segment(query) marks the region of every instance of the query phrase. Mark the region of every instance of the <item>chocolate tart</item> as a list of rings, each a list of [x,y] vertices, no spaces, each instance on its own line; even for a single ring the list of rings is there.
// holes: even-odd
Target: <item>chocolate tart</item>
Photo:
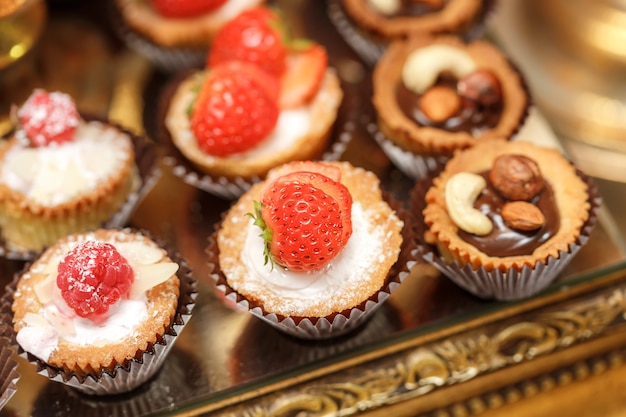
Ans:
[[[466,43],[457,37],[449,36],[428,37],[424,36],[394,42],[375,67],[373,75],[373,102],[377,121],[373,129],[401,153],[408,153],[409,161],[398,167],[409,170],[412,163],[411,155],[418,159],[425,157],[429,158],[450,157],[454,151],[472,146],[483,140],[497,138],[505,142],[517,132],[526,119],[530,103],[529,91],[522,75],[500,50],[487,41],[477,41]],[[421,74],[407,86],[407,72]]]
[[[516,140],[511,142],[485,141],[471,148],[459,152],[447,162],[438,175],[419,182],[413,192],[410,204],[415,215],[423,215],[423,229],[415,233],[421,240],[421,255],[458,284],[482,298],[515,299],[526,297],[543,289],[552,282],[586,242],[597,220],[597,210],[601,203],[592,180],[581,172],[556,149],[542,147],[528,142]],[[456,200],[451,199],[447,188],[458,175],[469,174],[485,178],[485,185],[474,200],[468,202],[464,191],[459,192]],[[469,230],[464,223],[458,221],[459,207],[465,203],[484,214],[494,227],[488,233]],[[520,180],[526,175],[505,173],[499,168],[492,168],[496,160],[504,155],[516,160],[507,159],[507,166],[518,166],[519,161],[533,160],[541,174],[530,180]],[[529,204],[539,209],[544,220],[528,231],[521,222],[529,218],[531,211],[525,205],[522,212],[511,212],[504,206],[512,202]],[[523,200],[506,190],[522,183],[539,191]],[[467,184],[461,188],[466,190],[472,186]]]
[[[400,1],[397,10],[392,9],[385,11],[371,0],[332,0],[329,4],[329,16],[342,36],[363,59],[373,66],[391,42],[398,39],[404,39],[413,35],[429,35],[450,34],[458,36],[467,41],[480,38],[484,34],[486,21],[494,8],[495,0],[460,0]]]

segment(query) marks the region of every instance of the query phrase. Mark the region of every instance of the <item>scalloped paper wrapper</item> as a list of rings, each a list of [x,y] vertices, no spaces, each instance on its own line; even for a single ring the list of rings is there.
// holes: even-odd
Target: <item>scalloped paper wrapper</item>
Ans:
[[[435,248],[423,241],[423,237],[426,230],[421,214],[425,204],[424,196],[430,185],[434,175],[417,183],[412,193],[410,204],[412,212],[418,219],[415,223],[418,228],[415,233],[418,238],[418,245],[417,254],[432,265],[458,285],[479,298],[509,301],[524,299],[536,294],[545,289],[557,279],[559,275],[587,242],[590,234],[597,222],[597,212],[600,207],[602,200],[592,179],[577,169],[578,175],[585,181],[588,187],[588,200],[590,204],[589,217],[582,227],[578,238],[570,244],[567,251],[559,251],[559,258],[549,257],[543,261],[537,261],[533,267],[526,265],[519,271],[512,268],[506,271],[495,268],[492,272],[482,267],[475,269],[469,264],[463,266],[455,261],[451,263],[439,255]]]
[[[406,211],[400,207],[400,203],[387,198],[387,201],[404,223],[402,231],[403,241],[398,259],[389,272],[385,283],[381,289],[355,307],[323,317],[287,317],[267,312],[260,306],[244,297],[231,287],[229,285],[226,278],[219,268],[219,251],[216,240],[219,222],[216,226],[216,230],[209,238],[209,242],[206,252],[209,256],[209,267],[212,268],[211,275],[215,282],[217,291],[222,293],[227,300],[235,304],[240,310],[247,311],[275,328],[292,336],[303,339],[328,339],[345,335],[363,325],[397,288],[408,275],[415,262],[412,257],[415,247],[415,239],[413,235],[413,227],[409,223],[410,217]]]
[[[129,26],[125,24],[118,9],[112,0],[109,8],[113,27],[119,38],[132,50],[151,61],[158,68],[165,72],[173,73],[179,71],[189,68],[200,68],[204,66],[208,52],[208,48],[171,48],[161,46],[153,42],[149,39],[132,30]]]
[[[0,411],[17,391],[17,381],[19,380],[20,376],[17,369],[19,364],[13,359],[13,350],[9,347],[10,342],[7,336],[3,335],[0,338]],[[3,314],[2,323],[4,325],[9,322],[4,319],[9,317]]]
[[[11,342],[20,356],[36,367],[37,373],[54,381],[71,387],[83,393],[91,395],[110,395],[128,392],[138,387],[148,381],[161,368],[177,337],[188,323],[191,317],[197,295],[196,282],[189,267],[185,261],[167,245],[163,245],[171,259],[180,265],[177,275],[180,281],[180,292],[176,313],[173,321],[161,337],[157,337],[157,343],[149,345],[147,349],[128,361],[128,365],[118,364],[95,375],[80,376],[74,373],[51,366],[22,349],[15,339],[17,333],[9,326]],[[15,290],[21,273],[17,273],[12,282],[6,287],[2,305],[3,313],[12,317],[11,307]],[[149,238],[149,233],[140,232]],[[28,263],[24,270],[29,267]]]
[[[386,138],[384,134],[378,129],[377,124],[372,122],[367,125],[368,131],[390,160],[399,170],[412,179],[420,180],[426,177],[441,164],[445,162],[449,158],[445,156],[435,156],[421,155],[405,150]]]
[[[385,52],[390,40],[371,32],[364,28],[359,27],[347,14],[342,5],[340,0],[328,0],[327,13],[331,21],[341,36],[348,44],[360,57],[364,62],[373,67]],[[478,22],[473,25],[471,29],[461,35],[463,39],[469,41],[482,38],[486,31],[486,23],[493,13],[495,6],[496,0],[486,0],[483,8],[482,15]]]
[[[135,155],[135,165],[137,168],[138,179],[138,184],[134,185],[134,191],[129,194],[125,202],[121,205],[119,209],[102,227],[107,228],[118,228],[123,227],[127,224],[135,209],[141,201],[150,191],[159,179],[161,172],[158,166],[158,162],[161,155],[155,144],[145,137],[134,134],[118,125],[100,118],[87,115],[82,115],[86,121],[98,121],[115,127],[127,134],[131,138]],[[20,250],[9,246],[4,240],[0,239],[0,256],[4,257],[8,259],[30,261],[39,255],[40,251],[30,251]],[[52,227],[50,232],[56,235],[56,230]],[[79,232],[83,230],[75,230],[72,232]],[[40,229],[39,233],[43,233]]]
[[[236,177],[238,178],[216,177],[210,176],[198,169],[182,154],[174,144],[164,122],[167,109],[167,105],[177,86],[190,72],[184,72],[173,78],[165,87],[161,96],[159,106],[156,117],[157,133],[158,140],[166,150],[164,160],[165,164],[171,167],[173,174],[181,179],[186,183],[197,188],[227,200],[234,200],[238,198],[255,184],[264,179],[257,176],[250,178]],[[326,161],[335,161],[340,160],[353,136],[356,125],[353,120],[357,120],[358,108],[356,102],[343,99],[338,112],[346,114],[345,122],[339,124],[339,116],[334,125],[328,145],[319,159]]]

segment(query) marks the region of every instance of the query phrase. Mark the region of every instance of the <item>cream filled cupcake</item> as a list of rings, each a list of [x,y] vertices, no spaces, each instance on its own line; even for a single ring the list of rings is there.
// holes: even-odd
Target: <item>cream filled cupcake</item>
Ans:
[[[6,296],[13,315],[13,334],[22,354],[41,369],[42,374],[87,393],[101,395],[128,391],[147,381],[161,366],[175,339],[189,319],[195,298],[194,282],[182,261],[168,252],[144,234],[128,230],[100,229],[93,232],[71,235],[63,239],[48,249],[19,275]]]
[[[216,260],[217,287],[240,306],[281,330],[301,338],[327,338],[344,334],[364,322],[398,285],[408,270],[407,257],[411,241],[403,238],[403,221],[383,198],[375,175],[346,162],[336,163],[295,162],[272,171],[265,182],[254,185],[227,213],[217,232],[216,246],[210,246],[209,252]]]
[[[115,220],[118,224],[125,220],[115,218],[121,212],[129,215],[129,205],[136,201],[137,194],[153,167],[154,158],[143,154],[151,150],[142,140],[107,122],[83,120],[69,96],[58,92],[49,93],[37,89],[17,111],[18,127],[0,143],[0,231],[8,252],[25,253],[39,251],[66,234],[96,228],[107,222]]]
[[[193,182],[206,190],[220,193],[219,185],[226,183],[230,185],[229,196],[235,198],[274,167],[295,160],[319,159],[327,149],[343,94],[339,79],[335,71],[329,67],[326,51],[320,44],[307,40],[284,40],[284,34],[275,28],[285,24],[275,12],[266,8],[257,8],[244,13],[224,27],[217,37],[208,59],[209,65],[206,69],[192,73],[175,82],[172,93],[163,96],[163,142],[172,144],[175,158],[182,155],[184,161],[174,160],[175,172],[185,178],[191,178],[184,162],[188,162],[202,179]],[[259,37],[268,40],[261,44],[272,44],[271,48],[247,47],[241,35],[249,27],[255,28]]]

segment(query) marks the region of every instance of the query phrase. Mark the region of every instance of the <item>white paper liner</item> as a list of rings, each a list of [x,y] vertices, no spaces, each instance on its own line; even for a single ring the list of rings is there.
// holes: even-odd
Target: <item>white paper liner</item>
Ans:
[[[161,367],[178,336],[190,320],[197,296],[196,287],[196,282],[187,263],[176,253],[165,245],[163,245],[171,259],[180,265],[179,269],[176,274],[180,281],[180,292],[177,309],[173,322],[165,331],[162,338],[142,352],[140,356],[130,359],[126,366],[117,365],[112,371],[103,370],[100,374],[81,377],[71,372],[65,371],[49,365],[22,349],[15,339],[16,335],[12,326],[9,326],[11,343],[20,356],[36,367],[37,373],[46,377],[53,381],[62,383],[88,395],[108,395],[128,392],[138,387],[150,379]],[[21,274],[17,273],[12,283],[7,286],[2,301],[3,313],[12,317],[11,307],[17,283]],[[150,237],[145,231],[140,233]],[[8,323],[13,321],[9,318]]]
[[[558,259],[551,256],[544,261],[537,261],[533,267],[526,265],[519,271],[512,268],[504,272],[498,269],[488,271],[482,267],[475,269],[469,264],[462,266],[456,261],[450,263],[422,242],[418,245],[417,254],[437,268],[442,273],[461,287],[480,298],[507,301],[524,299],[536,294],[545,289],[557,279],[559,275],[587,242],[590,234],[597,222],[597,212],[601,204],[602,200],[592,179],[577,170],[578,175],[587,183],[590,206],[589,217],[582,227],[579,236],[576,241],[568,246],[568,251],[559,251]],[[416,236],[423,236],[423,232],[416,231]],[[413,195],[412,199],[418,199],[418,195]],[[421,194],[425,192],[425,186]],[[421,212],[421,208],[416,210]]]
[[[279,330],[296,337],[303,339],[328,339],[338,337],[350,332],[366,322],[369,317],[377,310],[398,287],[408,275],[415,264],[414,257],[415,244],[414,229],[410,223],[411,218],[399,203],[389,197],[387,201],[404,223],[402,231],[403,241],[398,259],[389,272],[385,283],[380,290],[362,302],[358,306],[324,317],[285,317],[264,311],[260,306],[251,304],[248,300],[229,286],[224,275],[219,269],[219,251],[216,241],[217,230],[219,229],[219,222],[216,226],[216,232],[209,237],[209,243],[205,252],[210,256],[209,262],[210,274],[216,284],[217,291],[221,292],[226,299],[241,310],[250,312],[255,316]]]
[[[426,177],[443,162],[444,164],[448,157],[442,156],[433,156],[421,155],[405,150],[386,138],[384,134],[379,130],[376,123],[372,122],[367,125],[368,131],[390,160],[399,170],[412,179],[420,180]]]
[[[86,121],[99,121],[115,127],[128,135],[131,139],[135,156],[135,165],[137,168],[137,184],[133,184],[134,191],[129,194],[126,200],[107,222],[100,226],[104,228],[120,228],[126,226],[134,211],[145,196],[149,193],[156,183],[161,175],[161,171],[157,164],[160,157],[160,153],[152,142],[143,136],[136,135],[116,124],[99,118],[86,115],[82,115]],[[40,252],[36,251],[19,250],[11,247],[0,237],[0,256],[8,259],[28,261],[35,259]],[[76,230],[77,233],[83,230]]]

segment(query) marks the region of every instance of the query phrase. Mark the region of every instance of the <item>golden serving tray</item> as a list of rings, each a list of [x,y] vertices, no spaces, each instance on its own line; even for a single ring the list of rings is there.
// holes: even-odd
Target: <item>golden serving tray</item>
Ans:
[[[558,281],[536,297],[516,302],[483,301],[460,289],[425,263],[419,262],[401,286],[365,326],[350,335],[331,341],[302,341],[284,335],[259,320],[224,303],[214,291],[204,251],[213,226],[230,202],[189,185],[162,163],[160,179],[133,215],[131,224],[175,245],[194,271],[199,292],[193,316],[156,377],[132,393],[110,397],[88,397],[38,375],[32,367],[20,359],[18,389],[0,416],[190,416],[199,415],[263,417],[373,414],[446,416],[476,414],[600,371],[626,355],[626,247],[619,231],[624,229],[621,196],[625,185],[598,179],[597,184],[606,201],[590,239]],[[79,107],[106,116],[134,131],[154,136],[156,107],[160,91],[170,77],[115,40],[105,21],[107,2],[65,1],[51,1],[49,24],[29,67],[26,61],[22,82],[27,95],[35,85],[68,92],[77,98]],[[343,158],[377,173],[386,189],[402,199],[414,183],[393,167],[366,129],[370,70],[338,35],[328,18],[324,2],[317,0],[279,1],[298,31],[325,43],[344,83],[346,101],[336,135],[351,136]],[[534,108],[520,136],[551,146],[561,145],[540,113]],[[1,280],[5,284],[24,263],[0,259]]]

